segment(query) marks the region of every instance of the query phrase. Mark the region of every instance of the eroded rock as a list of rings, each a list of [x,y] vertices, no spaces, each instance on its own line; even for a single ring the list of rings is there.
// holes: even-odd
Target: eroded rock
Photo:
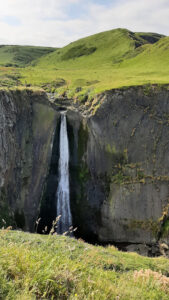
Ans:
[[[2,219],[9,224],[27,230],[33,231],[35,223],[39,210],[40,201],[46,176],[48,171],[49,161],[50,161],[54,134],[58,117],[57,114],[50,105],[45,94],[38,92],[36,93],[29,90],[21,91],[1,91],[0,94],[0,220],[2,224]]]

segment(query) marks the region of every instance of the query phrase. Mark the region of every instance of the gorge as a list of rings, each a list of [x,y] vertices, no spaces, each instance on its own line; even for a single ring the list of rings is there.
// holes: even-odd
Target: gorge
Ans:
[[[1,226],[3,226],[3,219],[8,225],[28,231],[35,232],[36,219],[40,218],[37,231],[42,232],[47,225],[49,232],[56,215],[56,189],[59,185],[59,143],[61,121],[64,117],[60,112],[66,108],[67,112],[67,126],[70,154],[69,168],[70,174],[70,204],[72,215],[72,225],[77,228],[76,236],[93,243],[113,243],[127,250],[132,246],[139,252],[143,252],[147,255],[156,255],[158,251],[158,241],[169,243],[169,149],[168,145],[169,139],[169,96],[168,87],[160,87],[155,85],[150,87],[142,86],[131,87],[126,89],[114,89],[100,94],[90,103],[79,104],[70,102],[66,99],[50,101],[50,96],[43,92],[36,92],[29,89],[5,91],[0,91],[0,128],[1,132],[0,143],[0,216]]]

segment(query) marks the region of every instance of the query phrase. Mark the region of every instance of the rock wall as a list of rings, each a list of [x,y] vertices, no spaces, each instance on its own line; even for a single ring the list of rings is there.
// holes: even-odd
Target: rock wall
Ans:
[[[76,235],[90,242],[125,244],[138,244],[154,245],[159,241],[169,243],[169,92],[166,88],[152,87],[133,87],[126,89],[121,89],[109,91],[99,96],[89,105],[71,107],[70,101],[68,106],[67,118],[70,153],[70,187],[71,209],[73,217],[73,225],[78,228]],[[33,231],[36,219],[40,215],[43,219],[39,226],[41,232],[45,225],[49,225],[49,230],[56,213],[56,201],[55,196],[58,180],[59,138],[60,116],[59,109],[63,108],[64,102],[59,108],[54,103],[50,104],[45,93],[26,91],[0,91],[0,215],[1,227],[3,223],[2,219],[13,226]],[[146,252],[147,248],[141,246],[142,251]]]
[[[17,91],[1,91],[0,94],[0,222],[2,227],[4,221],[11,225],[31,231],[35,230],[35,222],[38,216],[41,196],[43,191],[44,183],[48,172],[48,168],[51,157],[53,139],[56,126],[59,119],[59,115],[51,106],[44,93],[34,92],[27,90]]]
[[[156,87],[134,87],[132,88],[115,90],[103,93],[95,102],[97,106],[93,108],[94,114],[86,117],[71,111],[68,112],[68,119],[71,147],[71,162],[70,166],[71,178],[71,203],[74,225],[78,227],[78,235],[85,239],[106,243],[113,242],[117,243],[154,244],[160,239],[169,243],[169,221],[168,217],[169,207],[169,91]]]

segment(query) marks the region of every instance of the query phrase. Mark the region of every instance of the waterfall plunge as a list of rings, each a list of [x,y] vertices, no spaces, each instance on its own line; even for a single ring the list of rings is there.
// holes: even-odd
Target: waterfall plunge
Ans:
[[[72,218],[70,209],[70,205],[69,184],[69,148],[67,130],[66,113],[64,112],[62,113],[61,114],[61,118],[60,139],[60,148],[59,169],[59,181],[57,193],[57,216],[61,215],[61,217],[58,223],[57,232],[60,234],[64,234],[62,233],[67,232],[72,225]]]

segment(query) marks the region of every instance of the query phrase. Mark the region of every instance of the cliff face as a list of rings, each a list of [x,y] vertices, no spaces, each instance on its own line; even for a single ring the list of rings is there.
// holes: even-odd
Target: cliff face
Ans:
[[[71,163],[70,167],[71,177],[71,202],[74,224],[79,228],[78,234],[84,238],[101,242],[154,244],[161,238],[167,243],[169,235],[168,225],[169,191],[169,91],[155,88],[137,88],[122,90],[116,90],[107,92],[100,96],[99,102],[102,103],[93,116],[85,118],[70,111],[68,117],[71,147]]]
[[[43,190],[44,183],[48,170],[49,163],[51,155],[53,139],[54,133],[58,118],[57,114],[50,105],[44,93],[34,93],[30,91],[10,91],[6,92],[1,91],[0,94],[0,221],[3,226],[3,219],[13,226],[32,231],[34,230],[35,222],[38,216],[40,201]]]
[[[83,108],[68,107],[67,118],[70,153],[70,189],[71,207],[74,227],[78,227],[77,236],[92,242],[126,244],[145,244],[152,245],[160,240],[169,244],[169,91],[165,89],[137,87],[124,90],[112,90],[101,95],[95,101],[89,115]],[[0,92],[0,220],[4,219],[14,226],[33,231],[35,222],[40,212],[42,219],[39,229],[40,233],[46,225],[51,226],[53,220],[56,216],[56,201],[55,197],[58,181],[59,138],[60,114],[51,105],[44,93],[34,93],[30,91]],[[64,102],[60,107],[54,106],[58,110],[62,108]]]

